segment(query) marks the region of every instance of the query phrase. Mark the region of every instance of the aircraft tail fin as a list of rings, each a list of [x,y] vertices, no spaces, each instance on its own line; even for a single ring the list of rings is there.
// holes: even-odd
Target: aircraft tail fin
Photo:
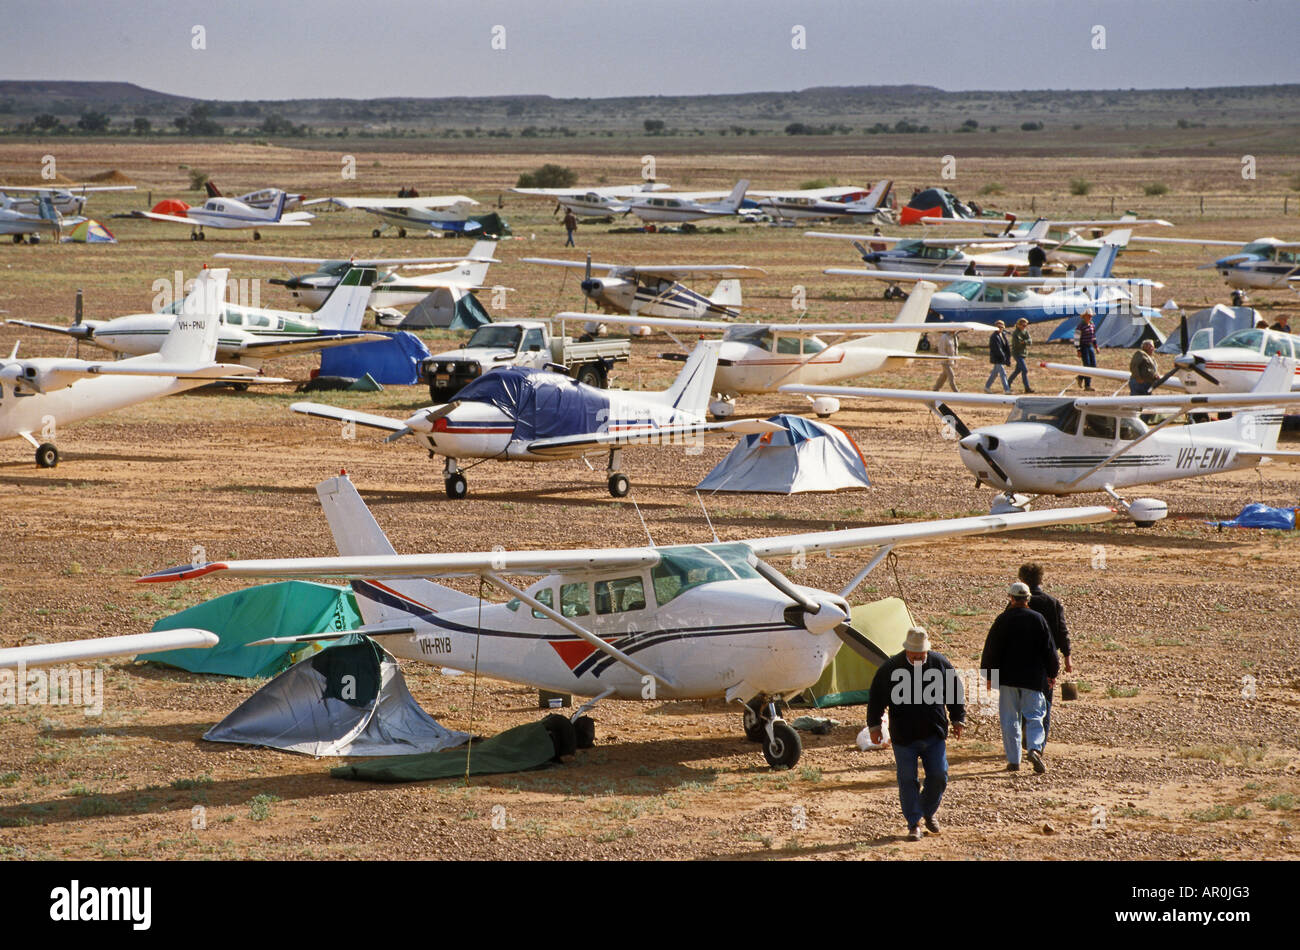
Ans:
[[[1120,248],[1123,244],[1111,243],[1109,239],[1102,244],[1094,258],[1080,271],[1076,275],[1076,279],[1097,278],[1106,278],[1110,276]]]
[[[205,187],[206,193],[209,198],[218,198],[223,197],[222,193],[212,181],[210,180],[205,182]]]
[[[889,193],[892,187],[893,181],[889,179],[882,179],[861,202],[865,207],[879,208],[884,206],[888,199]]]
[[[321,306],[313,314],[313,321],[323,329],[356,331],[361,329],[364,316],[377,275],[375,267],[352,267],[339,280]]]
[[[918,280],[906,300],[894,322],[903,324],[924,323],[929,312],[931,298],[937,289],[937,285],[930,281]],[[846,346],[874,346],[894,351],[915,352],[923,333],[890,332],[870,335],[842,344]]]
[[[473,286],[483,285],[486,281],[490,263],[484,262],[471,261],[464,269],[467,273],[466,281]],[[492,258],[495,254],[497,241],[476,241],[471,248],[468,257],[475,257]]]
[[[279,190],[276,200],[270,208],[271,212],[271,216],[270,220],[277,222],[281,220],[287,200],[287,194],[284,190]]]
[[[202,270],[196,279],[159,351],[160,362],[183,365],[212,363],[215,359],[221,316],[224,310],[229,270],[224,268]]]
[[[701,340],[692,352],[671,387],[659,395],[665,403],[684,412],[702,417],[706,414],[711,396],[721,343],[717,340],[707,341]]]
[[[1045,218],[1038,218],[1023,238],[1026,243],[1031,243],[1046,238],[1050,229],[1051,222]]]
[[[748,179],[741,179],[737,183],[727,197],[720,203],[720,207],[725,211],[732,212],[738,210],[743,200],[750,183]]]
[[[1283,419],[1283,409],[1275,407],[1236,412],[1232,417],[1237,426],[1237,435],[1244,441],[1255,444],[1265,451],[1276,449]],[[1291,385],[1295,378],[1297,362],[1275,354],[1264,370],[1251,392],[1262,396],[1291,392]]]
[[[720,281],[709,298],[710,302],[720,307],[738,308],[742,306],[741,282],[737,279],[725,279]]]
[[[424,579],[385,579],[381,581],[353,580],[351,585],[364,621],[368,625],[400,620],[477,603],[476,598]],[[396,552],[347,475],[343,474],[318,483],[317,493],[340,555],[349,556],[377,556],[392,555]]]

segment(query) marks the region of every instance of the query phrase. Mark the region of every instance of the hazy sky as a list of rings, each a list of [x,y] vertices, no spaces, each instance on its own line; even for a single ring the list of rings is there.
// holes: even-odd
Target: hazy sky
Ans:
[[[533,93],[563,96],[690,94],[799,89],[817,85],[924,84],[949,89],[1151,88],[1300,82],[1300,5],[1294,0],[859,0],[855,2],[797,2],[793,0],[647,0],[598,3],[573,0],[326,0],[292,3],[281,0],[141,0],[133,3],[45,0],[40,3],[7,3],[0,43],[0,79],[119,80],[170,93],[217,99],[479,95]],[[192,49],[193,27],[205,28],[206,50]],[[791,48],[796,25],[806,30],[806,49]],[[1105,50],[1093,49],[1097,27],[1104,28]]]

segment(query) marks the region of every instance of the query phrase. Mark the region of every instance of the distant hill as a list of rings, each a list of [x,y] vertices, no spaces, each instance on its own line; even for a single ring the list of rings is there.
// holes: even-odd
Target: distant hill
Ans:
[[[131,83],[118,82],[24,80],[0,80],[0,112],[10,111],[16,114],[35,114],[47,112],[57,115],[78,115],[89,109],[125,115],[146,114],[171,109],[181,112],[187,110],[194,99],[150,90]],[[12,99],[14,108],[5,109],[2,104]]]

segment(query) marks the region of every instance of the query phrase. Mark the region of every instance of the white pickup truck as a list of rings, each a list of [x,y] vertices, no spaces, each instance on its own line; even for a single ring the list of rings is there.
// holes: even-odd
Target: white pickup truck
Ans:
[[[631,350],[630,339],[584,340],[552,336],[546,323],[539,321],[493,322],[477,328],[464,347],[430,356],[421,363],[421,372],[429,384],[431,396],[435,402],[446,402],[468,383],[492,370],[507,366],[550,368],[567,373],[580,382],[599,387],[608,386],[608,374],[614,363],[629,361]]]

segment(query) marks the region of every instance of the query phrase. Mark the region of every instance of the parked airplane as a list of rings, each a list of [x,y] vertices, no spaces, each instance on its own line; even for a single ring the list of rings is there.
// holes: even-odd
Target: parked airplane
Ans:
[[[1040,218],[1028,223],[1008,221],[1005,228],[996,233],[986,232],[986,237],[998,240],[1025,241],[1036,232],[1040,222],[1047,220],[1047,231],[1034,242],[1044,249],[1048,262],[1085,263],[1091,261],[1106,243],[1117,244],[1122,251],[1130,251],[1127,245],[1133,228],[1144,226],[1173,227],[1172,223],[1162,219],[1141,219],[1132,214],[1127,214],[1118,219],[1062,220]],[[956,225],[973,225],[987,228],[990,221],[977,219],[955,219],[944,223]],[[1100,232],[1103,227],[1123,228],[1123,231]]]
[[[922,281],[917,283],[894,323],[763,323],[733,324],[717,321],[615,316],[602,317],[606,322],[645,325],[670,331],[723,332],[713,390],[720,396],[709,404],[709,412],[717,419],[733,415],[736,395],[774,392],[785,382],[832,383],[851,379],[914,359],[944,359],[936,355],[915,352],[923,331],[935,327],[924,322],[935,284]],[[944,326],[948,332],[991,333],[991,327],[979,324],[955,322]],[[814,411],[824,418],[838,410],[839,402],[828,397],[813,401]],[[562,312],[557,318],[580,319],[582,314]],[[669,359],[685,358],[680,354],[664,354]]]
[[[578,261],[541,258],[523,258],[521,262],[542,265],[584,270],[584,278],[580,286],[584,295],[604,311],[627,314],[670,317],[718,316],[728,320],[739,316],[741,297],[739,280],[766,274],[762,269],[740,265],[624,265]],[[721,279],[711,295],[705,296],[678,282],[692,277]],[[606,276],[594,277],[592,271],[602,271]]]
[[[1047,222],[1041,222],[1027,236],[1016,241],[990,242],[986,240],[955,238],[930,238],[914,239],[881,235],[870,235],[812,231],[805,232],[805,236],[852,241],[863,260],[871,267],[884,271],[919,272],[931,276],[969,274],[973,276],[1011,275],[1028,268],[1028,252],[1047,231]],[[993,246],[998,250],[967,254],[962,247]],[[886,249],[885,245],[893,243],[895,247]],[[872,246],[863,246],[864,240]],[[886,297],[895,296],[887,292]]]
[[[1150,243],[1239,247],[1237,251],[1211,263],[1200,265],[1199,269],[1216,269],[1229,286],[1236,289],[1289,289],[1300,292],[1300,242],[1286,242],[1273,238],[1260,238],[1243,245],[1236,241],[1202,239],[1141,237],[1132,240]]]
[[[628,199],[628,211],[646,222],[681,223],[713,218],[737,215],[750,181],[741,179],[729,194],[715,200],[719,193],[713,192],[668,192],[647,196],[639,196]]]
[[[305,212],[286,212],[284,208],[287,197],[285,193],[277,190],[275,202],[267,208],[254,208],[234,198],[209,198],[202,206],[189,208],[183,216],[149,211],[137,211],[113,217],[140,218],[170,223],[191,225],[190,240],[205,240],[204,228],[224,230],[253,230],[253,240],[261,240],[260,229],[266,227],[306,227],[315,215]]]
[[[279,356],[383,339],[385,334],[364,332],[360,329],[376,273],[374,267],[351,267],[320,308],[311,314],[249,307],[220,301],[217,357],[259,369],[264,360]],[[191,298],[207,291],[197,279],[189,296],[156,313],[133,314],[106,320],[83,320],[79,318],[68,327],[23,320],[6,320],[10,323],[62,334],[120,354],[140,355],[157,353],[165,346],[173,327],[191,311]]]
[[[17,359],[17,345],[8,360],[0,360],[0,439],[22,437],[36,447],[37,466],[51,468],[58,464],[59,454],[54,442],[55,427],[155,398],[181,392],[215,382],[286,382],[258,377],[255,368],[214,362],[221,304],[225,295],[227,270],[203,270],[168,335],[156,353],[112,362],[49,358]]]
[[[783,386],[781,391],[924,403],[944,422],[944,434],[957,442],[961,461],[981,483],[1001,489],[993,511],[1025,510],[1034,496],[1103,491],[1116,500],[1139,526],[1148,526],[1168,515],[1165,502],[1145,497],[1126,502],[1116,489],[1256,467],[1269,460],[1300,461],[1300,452],[1276,449],[1282,418],[1279,406],[1300,402],[1300,392],[1290,392],[1296,364],[1278,355],[1272,360],[1250,393],[1059,397],[961,393],[938,395],[934,392],[838,387]],[[971,430],[953,413],[952,406],[1010,406],[1011,412],[1004,424]],[[1234,411],[1232,418],[1173,426],[1189,414],[1225,409]],[[1159,423],[1149,426],[1139,414],[1168,413]]]
[[[267,209],[272,207],[277,203],[280,190],[273,188],[264,188],[236,196],[236,200],[250,207],[260,209]],[[307,196],[300,193],[286,193],[284,211],[295,211],[302,203]],[[204,185],[208,198],[220,198],[225,197],[212,180],[207,180]]]
[[[292,404],[294,412],[390,431],[387,442],[409,434],[433,456],[443,455],[446,497],[457,500],[467,494],[467,483],[457,464],[461,459],[493,459],[534,462],[578,458],[608,452],[608,490],[614,498],[628,495],[630,480],[619,471],[623,447],[636,444],[686,444],[707,433],[722,431],[743,434],[778,431],[780,427],[760,419],[708,424],[704,419],[718,357],[718,343],[700,342],[671,387],[663,392],[635,392],[597,389],[555,372],[511,367],[490,371],[462,388],[451,403],[423,408],[404,421],[310,402]]]
[[[42,198],[48,198],[53,207],[63,216],[82,215],[89,196],[94,193],[128,191],[136,190],[136,185],[121,185],[111,186],[81,184],[53,186],[0,186],[0,200],[7,208],[28,214],[38,214]]]
[[[749,196],[759,198],[758,205],[760,210],[777,218],[796,219],[849,218],[871,219],[888,210],[888,197],[893,181],[886,179],[880,181],[869,191],[853,186],[777,192],[771,191],[750,191]]]
[[[424,232],[436,230],[467,234],[484,232],[483,225],[469,216],[473,208],[480,206],[476,200],[462,195],[399,198],[375,197],[327,197],[314,199],[304,202],[304,207],[325,202],[346,210],[361,210],[380,218],[385,224],[372,230],[372,237],[379,238],[384,229],[395,226],[399,237],[404,238],[409,228]]]
[[[573,713],[576,719],[604,699],[649,700],[723,699],[742,705],[745,737],[761,744],[766,761],[775,769],[796,765],[802,750],[797,732],[782,719],[778,705],[815,683],[843,644],[880,664],[885,654],[850,624],[848,597],[895,546],[1052,525],[1099,523],[1116,516],[1110,508],[1092,507],[827,531],[739,541],[628,548],[398,555],[346,475],[321,481],[316,488],[339,554],[331,557],[231,561],[184,565],[141,577],[143,583],[173,582],[201,577],[349,578],[365,625],[352,632],[376,639],[393,656],[590,698]],[[831,592],[795,584],[764,559],[873,548],[874,556],[843,591]],[[511,599],[503,604],[485,601],[430,580],[474,576]],[[296,637],[272,637],[249,645],[298,642]],[[505,579],[516,576],[540,577],[526,586]]]
[[[577,216],[605,217],[624,214],[629,210],[628,200],[646,193],[665,191],[670,187],[665,182],[643,182],[632,185],[601,186],[587,189],[541,188],[511,188],[512,192],[525,195],[551,198],[557,202],[557,209],[563,207],[573,211]]]
[[[81,217],[66,218],[55,208],[49,197],[42,197],[37,200],[35,214],[18,209],[18,203],[6,198],[0,198],[0,235],[11,235],[15,244],[22,243],[24,239],[30,244],[39,244],[43,233],[49,233],[56,241],[60,239],[63,228],[75,227],[88,219]]]

